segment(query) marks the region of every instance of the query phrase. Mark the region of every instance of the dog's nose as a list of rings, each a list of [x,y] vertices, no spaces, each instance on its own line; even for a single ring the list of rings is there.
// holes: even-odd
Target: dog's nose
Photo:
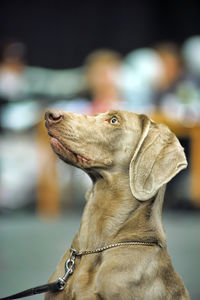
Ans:
[[[59,123],[63,118],[63,115],[61,111],[56,111],[56,110],[54,111],[47,111],[45,114],[45,119],[50,125],[53,124]]]

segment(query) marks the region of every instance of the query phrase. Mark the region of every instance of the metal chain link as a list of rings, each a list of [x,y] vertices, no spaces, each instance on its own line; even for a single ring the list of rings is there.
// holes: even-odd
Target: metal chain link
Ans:
[[[71,250],[73,250],[76,257],[77,256],[81,256],[91,254],[99,253],[104,251],[115,247],[128,246],[138,245],[149,246],[154,246],[158,244],[154,242],[146,242],[136,241],[134,242],[123,242],[112,244],[99,248],[98,248],[94,250],[87,250],[81,251],[79,252],[72,248]]]
[[[63,277],[58,278],[59,285],[60,285],[59,289],[60,291],[63,290],[70,275],[72,275],[74,271],[75,265],[76,254],[76,250],[75,249],[71,249],[70,252],[70,256],[65,263],[65,273]]]

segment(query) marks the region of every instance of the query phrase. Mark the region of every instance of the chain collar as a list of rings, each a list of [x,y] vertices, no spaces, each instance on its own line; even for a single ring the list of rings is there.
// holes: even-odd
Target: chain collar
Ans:
[[[140,246],[152,246],[159,245],[155,242],[147,242],[137,241],[134,241],[130,242],[123,242],[111,244],[100,248],[98,248],[94,250],[86,250],[78,252],[73,248],[71,248],[71,252],[72,250],[74,254],[76,256],[81,256],[90,254],[94,254],[99,253],[112,248],[124,246],[132,246],[136,245]]]
[[[154,245],[160,246],[155,242],[145,242],[137,241],[133,241],[131,242],[121,242],[112,244],[99,248],[92,250],[77,251],[77,250],[71,247],[70,252],[70,256],[67,260],[65,264],[65,273],[63,277],[59,278],[58,277],[59,289],[60,291],[63,290],[66,284],[69,277],[70,276],[73,274],[75,266],[75,261],[78,256],[79,258],[85,255],[94,254],[95,254],[108,250],[112,248],[126,246],[156,246]]]

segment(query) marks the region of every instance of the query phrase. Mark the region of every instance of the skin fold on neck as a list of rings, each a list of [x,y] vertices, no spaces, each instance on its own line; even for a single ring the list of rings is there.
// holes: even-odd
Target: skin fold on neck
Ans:
[[[120,172],[120,176],[116,173],[111,175],[109,172],[103,172],[103,176],[94,183],[90,191],[84,212],[78,236],[79,246],[80,249],[93,249],[117,242],[134,241],[156,242],[164,247],[165,243],[165,235],[161,220],[162,205],[165,189],[161,188],[157,195],[152,199],[145,202],[141,202],[134,198],[131,192],[129,184],[129,176]]]

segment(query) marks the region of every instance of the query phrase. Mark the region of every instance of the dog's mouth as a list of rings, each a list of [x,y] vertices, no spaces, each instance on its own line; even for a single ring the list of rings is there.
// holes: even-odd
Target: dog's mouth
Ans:
[[[74,164],[72,165],[78,166],[82,168],[87,168],[91,167],[91,160],[82,155],[78,154],[62,144],[57,138],[53,137],[51,137],[50,142],[53,149],[60,158],[65,162],[69,164]]]

